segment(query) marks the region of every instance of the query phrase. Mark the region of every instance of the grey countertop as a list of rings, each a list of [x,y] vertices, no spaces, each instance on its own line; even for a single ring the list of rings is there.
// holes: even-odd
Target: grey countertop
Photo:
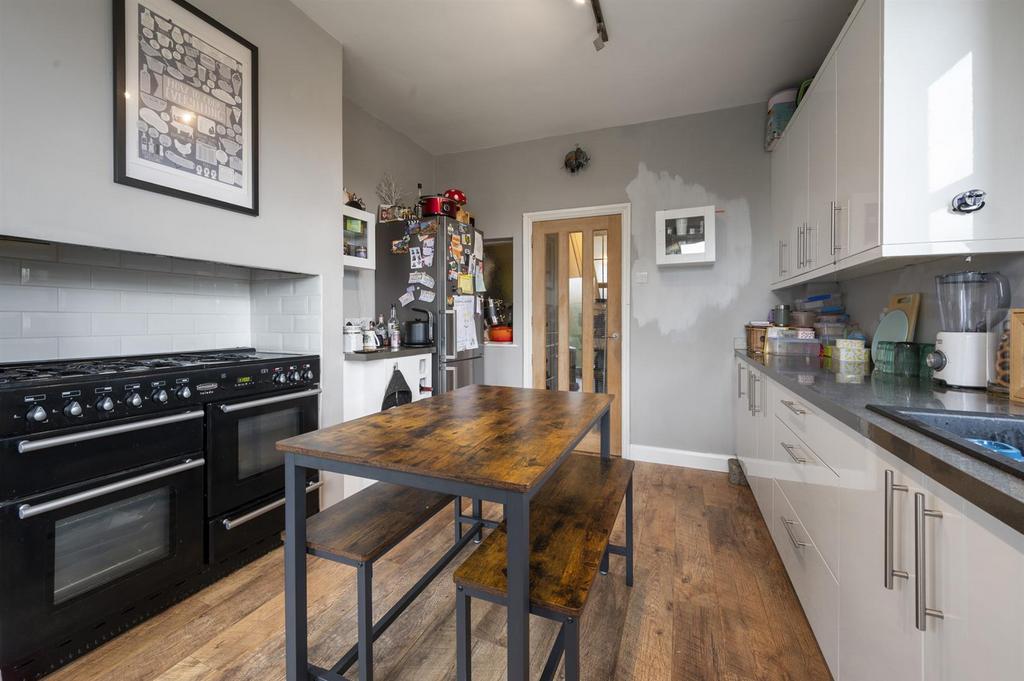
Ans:
[[[345,352],[344,357],[345,361],[370,361],[388,359],[393,359],[410,356],[425,354],[432,354],[436,352],[436,348],[433,346],[429,347],[402,347],[394,351],[387,349],[371,353]]]
[[[868,404],[910,408],[923,408],[1024,415],[1024,407],[985,392],[944,389],[930,381],[875,374],[863,377],[859,383],[824,368],[818,358],[755,355],[739,349],[736,355],[786,388],[1016,530],[1024,534],[1024,480],[867,409]]]

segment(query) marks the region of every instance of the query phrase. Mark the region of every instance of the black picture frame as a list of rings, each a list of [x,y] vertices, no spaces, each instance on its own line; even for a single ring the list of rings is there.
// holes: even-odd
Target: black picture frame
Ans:
[[[127,137],[128,108],[126,98],[129,83],[126,68],[127,41],[125,21],[126,3],[130,0],[113,0],[114,83],[114,182],[121,184],[253,216],[259,216],[259,164],[258,47],[199,9],[184,0],[165,0],[191,13],[194,17],[249,51],[251,68],[249,91],[250,100],[248,146],[242,145],[251,155],[251,197],[247,204],[235,203],[132,176],[129,172]],[[136,0],[144,4],[146,0]]]

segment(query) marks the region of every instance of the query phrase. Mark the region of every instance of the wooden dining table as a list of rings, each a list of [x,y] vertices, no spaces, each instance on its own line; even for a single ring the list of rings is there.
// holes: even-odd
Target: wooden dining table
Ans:
[[[285,547],[287,680],[304,681],[311,678],[307,647],[306,520],[306,469],[317,469],[503,504],[507,536],[507,678],[511,681],[527,681],[529,669],[529,571],[530,501],[594,426],[600,426],[601,457],[610,457],[610,408],[613,400],[610,395],[474,385],[282,441],[277,445],[285,454],[286,480],[286,534]]]

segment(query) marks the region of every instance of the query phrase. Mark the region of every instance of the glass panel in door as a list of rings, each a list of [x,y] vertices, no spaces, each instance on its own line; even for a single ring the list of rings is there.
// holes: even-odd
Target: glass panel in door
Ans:
[[[583,289],[585,264],[583,260],[583,232],[572,232],[568,234],[569,257],[568,290],[568,308],[569,324],[568,329],[569,341],[569,380],[568,391],[581,391],[585,388],[583,380],[586,362],[583,339],[584,333],[584,293]]]
[[[557,390],[559,379],[559,323],[560,319],[559,300],[559,251],[558,246],[559,238],[558,234],[547,234],[544,241],[544,319],[543,342],[544,368],[544,388]]]
[[[593,393],[608,393],[607,368],[608,302],[608,230],[596,230],[593,235],[593,299],[587,303],[592,305],[593,361]]]
[[[163,487],[58,520],[54,524],[54,572],[53,603],[58,604],[93,590],[118,578],[168,557],[172,549],[172,493],[170,487]]]
[[[276,449],[276,442],[293,436],[301,432],[302,417],[300,407],[296,406],[289,408],[238,419],[238,479],[242,480],[283,465],[283,454]]]

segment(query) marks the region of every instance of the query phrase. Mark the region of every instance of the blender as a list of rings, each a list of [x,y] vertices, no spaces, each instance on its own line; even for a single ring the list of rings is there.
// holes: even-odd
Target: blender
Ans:
[[[936,287],[942,331],[937,334],[935,350],[927,356],[927,365],[934,370],[934,379],[954,387],[969,388],[985,388],[988,380],[987,360],[989,311],[1010,307],[1010,288],[1008,278],[997,272],[966,271],[936,276]]]

